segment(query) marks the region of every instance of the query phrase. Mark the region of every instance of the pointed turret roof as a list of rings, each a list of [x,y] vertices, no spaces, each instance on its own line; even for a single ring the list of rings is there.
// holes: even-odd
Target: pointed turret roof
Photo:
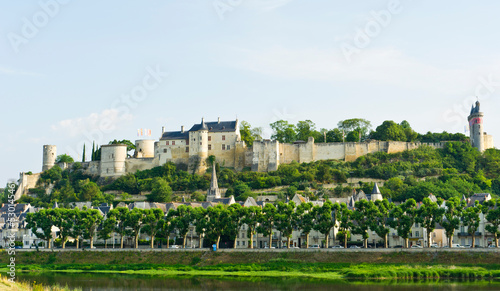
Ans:
[[[210,187],[207,192],[207,200],[210,201],[214,201],[212,200],[217,199],[221,198],[221,195],[220,190],[218,187],[218,185],[216,173],[215,162],[212,165],[212,175],[211,180]]]
[[[381,194],[380,190],[379,189],[378,184],[375,182],[373,189],[371,193],[372,194]]]

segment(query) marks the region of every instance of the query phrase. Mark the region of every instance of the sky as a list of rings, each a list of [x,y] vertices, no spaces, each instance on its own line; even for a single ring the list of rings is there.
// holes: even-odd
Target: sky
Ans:
[[[312,120],[318,128],[334,129],[341,119],[362,118],[371,121],[373,130],[385,120],[408,121],[416,132],[464,132],[472,103],[479,99],[484,115],[484,129],[496,140],[500,140],[500,115],[495,113],[500,104],[500,72],[499,1],[423,1],[249,0],[155,0],[139,1],[121,0],[99,1],[58,0],[16,1],[0,0],[0,97],[2,102],[0,118],[1,144],[0,188],[10,179],[18,179],[20,172],[41,172],[43,144],[57,145],[57,154],[68,154],[82,161],[82,147],[86,144],[88,161],[93,140],[100,145],[115,139],[159,139],[163,125],[167,131],[179,130],[182,125],[189,128],[203,117],[207,121],[240,119],[247,121],[254,127],[263,127],[267,139],[272,133],[268,124],[281,119],[294,123],[300,120]],[[151,130],[151,137],[137,137],[140,128]]]

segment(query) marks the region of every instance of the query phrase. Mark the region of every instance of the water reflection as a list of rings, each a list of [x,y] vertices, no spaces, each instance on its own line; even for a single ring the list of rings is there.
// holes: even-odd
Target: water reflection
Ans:
[[[408,290],[412,291],[429,290],[500,290],[500,283],[485,281],[462,281],[440,280],[395,280],[373,281],[325,281],[295,278],[291,279],[283,278],[246,278],[224,277],[220,278],[188,277],[175,278],[152,276],[112,274],[113,275],[80,273],[76,274],[53,273],[45,273],[41,274],[20,274],[19,280],[41,283],[45,285],[54,285],[67,286],[71,288],[81,287],[83,291],[112,290],[120,291],[141,290],[241,290],[319,290],[375,291],[397,291]]]

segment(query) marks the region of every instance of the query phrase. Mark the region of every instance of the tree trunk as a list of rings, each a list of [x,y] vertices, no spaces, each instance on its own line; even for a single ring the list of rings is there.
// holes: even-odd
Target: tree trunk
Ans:
[[[498,236],[496,232],[494,235],[495,243],[495,244],[498,249]]]
[[[388,236],[389,235],[385,234],[384,239],[384,248],[388,248]]]
[[[427,236],[428,246],[426,247],[430,248],[431,246],[431,242],[430,237],[431,239],[431,232],[430,234],[429,230],[427,230]]]
[[[170,245],[169,244],[169,236],[167,236],[167,249],[168,249]]]
[[[269,246],[268,246],[270,250],[272,246],[272,231],[270,231],[269,238]]]
[[[405,244],[405,248],[409,248],[409,239],[407,238],[404,239]]]
[[[51,249],[51,241],[50,237],[47,241],[48,247],[48,249]]]
[[[287,237],[287,248],[290,249],[290,237]]]
[[[473,231],[472,236],[472,248],[475,248],[475,235]]]
[[[90,247],[92,250],[93,246],[93,236],[91,236],[90,239]]]
[[[307,233],[306,236],[306,249],[309,248],[309,233]]]
[[[452,233],[451,235],[448,239],[448,243],[450,248],[452,247],[452,243],[453,235]]]
[[[236,249],[236,244],[238,236],[237,234],[235,237],[233,248],[234,249]]]
[[[155,235],[151,236],[151,249],[154,249],[154,240],[155,236],[153,236]]]
[[[219,249],[220,235],[217,237],[216,246],[217,251]]]
[[[202,239],[202,235],[200,232],[199,237],[199,248],[201,249],[203,246]]]
[[[347,239],[348,237],[347,230],[344,235],[344,248],[347,248]]]
[[[63,240],[62,245],[62,249],[65,249],[66,240]]]
[[[185,250],[186,247],[187,233],[183,236],[183,247]]]
[[[103,240],[105,241],[105,249],[107,249],[107,239]]]
[[[252,249],[253,249],[253,236],[254,234],[252,230],[250,233],[250,240],[249,245],[250,243],[249,248]]]
[[[122,235],[120,235],[120,248],[123,249],[124,243],[124,236]]]
[[[364,247],[366,250],[367,246],[367,240],[369,239],[363,239],[364,243]]]
[[[136,234],[135,237],[135,248],[138,249],[138,244],[139,234]]]
[[[76,249],[79,249],[79,237],[77,237],[76,240]]]
[[[328,232],[325,236],[325,248],[328,248],[329,240],[329,234]]]

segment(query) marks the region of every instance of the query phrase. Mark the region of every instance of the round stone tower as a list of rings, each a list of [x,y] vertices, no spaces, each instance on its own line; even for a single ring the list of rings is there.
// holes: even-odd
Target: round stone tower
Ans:
[[[105,145],[101,146],[101,167],[100,171],[102,177],[116,176],[120,176],[125,174],[126,170],[126,164],[125,166],[127,155],[127,145],[121,144],[112,144],[110,145]]]
[[[154,156],[155,144],[155,140],[136,140],[135,143],[136,148],[135,152],[134,157],[139,158],[153,158]]]
[[[478,100],[472,107],[470,114],[468,117],[469,126],[470,134],[470,141],[472,146],[476,148],[481,152],[485,151],[484,142],[484,137],[483,118],[484,114],[480,110],[480,104]]]
[[[208,157],[208,127],[202,118],[201,124],[197,126],[197,129],[189,132],[190,139],[189,158],[188,171],[196,173],[201,174],[205,173],[206,169],[206,160]]]
[[[54,145],[44,145],[43,148],[43,160],[42,171],[45,171],[51,169],[55,164],[56,159],[57,155],[57,147]]]

